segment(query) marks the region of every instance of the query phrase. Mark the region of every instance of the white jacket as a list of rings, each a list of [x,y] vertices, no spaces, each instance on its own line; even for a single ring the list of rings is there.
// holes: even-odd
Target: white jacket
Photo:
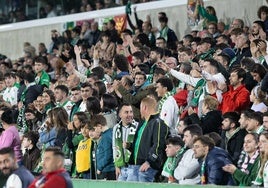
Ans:
[[[188,149],[184,154],[182,158],[174,172],[174,176],[178,181],[179,184],[198,184],[200,181],[200,176],[199,174],[200,166],[197,159],[194,156],[194,152],[192,149]]]

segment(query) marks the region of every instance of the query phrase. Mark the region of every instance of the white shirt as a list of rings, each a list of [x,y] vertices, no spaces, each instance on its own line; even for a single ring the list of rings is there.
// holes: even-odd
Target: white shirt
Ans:
[[[173,135],[177,135],[176,125],[178,120],[178,106],[176,102],[176,101],[173,96],[169,96],[164,102],[162,106],[162,108],[160,113],[160,117],[170,128],[170,133]]]
[[[22,188],[22,184],[21,180],[18,175],[14,174],[12,174],[8,177],[5,188]]]
[[[194,152],[192,149],[188,149],[183,155],[182,159],[181,160],[176,168],[174,172],[174,177],[178,180],[179,184],[197,184],[200,182],[200,178],[199,173],[200,166],[197,159],[194,156]]]

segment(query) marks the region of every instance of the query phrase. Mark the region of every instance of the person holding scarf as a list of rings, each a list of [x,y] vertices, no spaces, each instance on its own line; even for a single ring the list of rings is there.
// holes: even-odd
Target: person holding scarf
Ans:
[[[168,158],[167,159],[165,163],[163,168],[162,175],[168,178],[168,183],[172,183],[177,181],[176,180],[174,177],[174,171],[181,159],[182,159],[183,155],[187,149],[188,148],[184,147],[184,143],[180,137],[178,136],[170,136],[166,141],[166,154]]]
[[[254,181],[257,176],[259,167],[260,159],[260,155],[258,147],[258,134],[254,133],[249,133],[245,136],[244,140],[244,144],[243,148],[246,153],[243,160],[241,168],[239,170],[235,165],[231,164],[225,165],[223,168],[223,170],[232,174],[234,180],[237,185],[242,186],[250,186],[252,185],[252,181]]]
[[[118,181],[128,181],[129,174],[128,171],[128,164],[129,158],[131,154],[130,150],[126,148],[126,146],[132,144],[134,139],[134,137],[138,123],[133,119],[134,117],[132,106],[129,104],[125,103],[120,106],[119,111],[120,122],[114,126],[113,131],[113,154],[114,162],[116,170],[116,177]]]

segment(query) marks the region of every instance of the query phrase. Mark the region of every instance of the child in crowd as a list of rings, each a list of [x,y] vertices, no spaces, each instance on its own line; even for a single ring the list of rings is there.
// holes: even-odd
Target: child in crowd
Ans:
[[[82,124],[81,127],[81,132],[84,138],[84,139],[80,141],[76,151],[76,169],[78,173],[80,173],[83,179],[91,179],[90,167],[91,165],[91,155],[92,141],[90,137],[89,136],[89,132],[90,128],[88,124]]]
[[[101,133],[101,136],[98,143],[96,153],[96,168],[97,178],[99,179],[114,180],[116,179],[115,172],[115,167],[113,161],[112,137],[112,129],[108,128],[106,118],[102,115],[93,115],[91,119],[91,126],[93,126],[97,135]]]
[[[37,144],[39,137],[38,133],[36,132],[31,131],[27,133],[23,136],[23,142],[22,142],[24,149],[25,147],[25,152],[23,156],[23,163],[26,168],[31,171],[32,171],[37,167],[39,160],[40,162],[41,156],[41,152],[39,148],[38,148],[36,144]]]

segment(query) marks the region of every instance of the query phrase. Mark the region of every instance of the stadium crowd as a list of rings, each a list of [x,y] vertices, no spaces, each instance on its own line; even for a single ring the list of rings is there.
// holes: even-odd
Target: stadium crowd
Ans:
[[[116,1],[110,0],[74,0],[70,1],[54,0],[31,0],[27,1],[21,0],[12,0],[8,1],[2,0],[0,2],[0,24],[4,24],[20,22],[24,21],[37,19],[48,18],[59,16],[72,14],[76,13],[87,12],[104,9],[122,6],[139,3],[149,2],[155,0],[114,0]]]
[[[182,184],[206,184],[268,187],[268,61],[267,39],[268,35],[268,6],[262,5],[257,12],[259,20],[254,21],[250,27],[244,25],[243,19],[235,18],[229,28],[225,28],[225,23],[218,21],[215,9],[211,6],[205,7],[202,0],[197,0],[195,10],[188,14],[193,20],[197,20],[202,29],[198,31],[194,29],[180,40],[168,25],[168,18],[165,12],[158,12],[159,26],[152,26],[149,16],[144,20],[138,19],[136,9],[133,10],[136,16],[136,24],[129,23],[130,29],[125,29],[120,33],[115,29],[115,20],[109,20],[99,31],[98,22],[85,22],[81,25],[65,31],[61,34],[55,30],[51,31],[51,43],[47,46],[41,42],[36,50],[28,41],[24,45],[24,57],[12,62],[2,54],[0,60],[0,111],[1,123],[0,146],[0,186],[13,187],[52,187],[56,185],[60,187],[72,187],[71,178],[97,179],[144,182],[162,182]]]

